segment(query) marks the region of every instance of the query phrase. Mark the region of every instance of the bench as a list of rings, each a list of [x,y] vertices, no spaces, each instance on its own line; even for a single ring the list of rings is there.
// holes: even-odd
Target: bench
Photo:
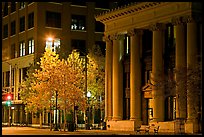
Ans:
[[[141,133],[143,131],[148,134],[149,134],[151,128],[152,130],[153,128],[154,134],[158,134],[159,128],[161,126],[154,126],[156,125],[149,126],[151,125],[145,126],[141,126],[141,125],[136,128],[136,133]]]
[[[139,133],[137,132],[141,133],[141,131],[145,131],[144,132],[149,134],[150,126],[141,126],[141,125],[136,128],[136,133]]]
[[[154,129],[154,133],[157,133],[158,135],[159,127],[161,126],[155,126]]]

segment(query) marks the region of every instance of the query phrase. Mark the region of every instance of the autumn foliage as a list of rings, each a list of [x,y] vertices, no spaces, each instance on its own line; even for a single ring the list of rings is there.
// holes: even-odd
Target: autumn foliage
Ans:
[[[29,71],[27,79],[21,83],[21,89],[20,93],[22,101],[26,106],[26,110],[32,112],[41,112],[46,109],[48,112],[52,110],[52,108],[56,107],[55,103],[56,95],[58,100],[58,109],[64,110],[66,112],[72,110],[74,106],[78,106],[80,110],[86,110],[86,104],[87,98],[86,98],[83,84],[84,80],[84,60],[80,57],[78,52],[74,51],[70,54],[66,60],[64,59],[60,60],[59,55],[47,48],[44,55],[37,64],[39,65],[39,69],[33,69]]]

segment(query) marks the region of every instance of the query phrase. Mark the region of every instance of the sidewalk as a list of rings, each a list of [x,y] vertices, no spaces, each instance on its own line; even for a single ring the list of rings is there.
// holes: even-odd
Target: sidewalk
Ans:
[[[90,130],[82,129],[78,129],[72,132],[67,130],[67,128],[65,132],[64,131],[64,129],[59,129],[58,133],[59,132],[61,132],[72,134],[79,134],[88,135],[86,134],[91,135],[202,135],[202,133],[198,134],[177,134],[173,132],[160,132],[157,134],[156,132],[156,134],[153,132],[149,132],[149,134],[145,133],[146,132],[136,133],[136,131],[114,131],[106,130],[94,129]],[[38,124],[33,124],[29,126],[35,128],[40,128],[40,125]],[[51,126],[43,125],[43,127],[41,128],[45,129],[49,129],[50,127]],[[56,132],[55,130],[54,132]]]
[[[67,130],[67,128],[65,132],[64,129],[59,129],[59,131],[50,131],[50,126],[46,125],[42,125],[41,131],[42,130],[47,132],[56,133],[62,134],[69,135],[67,134],[80,135],[182,135],[180,134],[175,134],[174,132],[168,133],[160,132],[157,134],[156,134],[152,132],[151,132],[148,134],[144,132],[138,133],[135,132],[137,131],[116,131],[104,130],[96,129],[90,130],[82,129],[78,129],[72,132]],[[29,124],[27,127],[40,129],[40,125],[38,124]],[[198,134],[182,134],[185,135],[202,135],[202,133]],[[16,126],[11,126],[14,127]],[[26,127],[25,125],[24,127]]]

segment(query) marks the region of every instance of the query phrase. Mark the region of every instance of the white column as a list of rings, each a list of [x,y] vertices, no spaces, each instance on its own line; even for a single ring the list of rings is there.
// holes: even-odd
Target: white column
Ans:
[[[124,52],[124,36],[122,35],[117,35],[117,34],[113,36],[113,67],[112,71],[113,71],[112,75],[113,87],[113,120],[121,120],[123,116],[123,76],[122,59]]]
[[[105,120],[111,120],[112,118],[113,113],[111,112],[113,112],[112,107],[112,65],[113,51],[113,47],[111,39],[110,41],[110,36],[106,36],[108,37],[104,37],[104,41],[106,41],[106,52],[105,69]]]
[[[186,96],[187,92],[186,91],[186,73],[187,73],[186,69],[187,65],[186,58],[186,54],[185,37],[184,33],[185,35],[184,25],[182,21],[182,18],[176,18],[172,20],[175,27],[176,34],[175,38],[176,40],[175,57],[175,65],[176,71],[175,69],[176,79],[176,84],[177,82],[176,89],[176,118],[186,118],[187,105],[186,99],[187,101]]]
[[[138,123],[141,123],[141,67],[140,54],[141,40],[142,30],[137,30],[133,29],[128,32],[131,37],[130,38],[130,75],[130,120],[134,120]]]
[[[198,66],[198,60],[197,56],[198,52],[198,31],[197,24],[193,18],[191,17],[187,17],[187,80],[189,83],[189,85],[187,85],[187,119],[189,120],[196,119],[197,114],[197,110],[196,108],[198,104],[199,99],[198,95],[198,91],[195,83],[199,80],[195,78],[199,76],[198,75],[196,72],[196,70]],[[190,75],[191,74],[193,75]]]
[[[163,30],[165,26],[162,24],[161,24],[158,23],[151,26],[151,30],[153,31],[153,37],[152,56],[152,70],[151,83],[154,85],[152,91],[153,100],[152,98],[153,114],[153,120],[156,121],[164,121],[164,85],[162,84],[164,79],[164,68],[163,55],[164,39]]]

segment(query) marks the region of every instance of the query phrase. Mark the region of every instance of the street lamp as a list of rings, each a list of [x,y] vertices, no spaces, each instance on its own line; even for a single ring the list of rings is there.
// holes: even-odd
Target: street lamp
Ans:
[[[57,100],[58,96],[57,98],[58,94],[56,89],[56,108],[55,112],[56,110],[55,117],[55,126],[54,131],[59,131],[58,128],[58,124],[57,121],[58,123],[57,118]]]
[[[56,113],[55,111],[55,126],[54,131],[59,131],[58,127],[57,114],[57,106],[58,102],[57,104],[58,97],[58,93],[56,89],[56,102],[55,107],[56,105],[55,109]],[[47,40],[52,42],[51,45],[52,43],[51,47],[52,46],[51,48],[53,52],[54,44],[54,38],[50,37],[48,37]]]
[[[90,105],[88,108],[88,123],[87,128],[90,129]],[[91,92],[89,90],[87,93],[88,102],[88,106],[90,104],[89,100],[91,96]]]

